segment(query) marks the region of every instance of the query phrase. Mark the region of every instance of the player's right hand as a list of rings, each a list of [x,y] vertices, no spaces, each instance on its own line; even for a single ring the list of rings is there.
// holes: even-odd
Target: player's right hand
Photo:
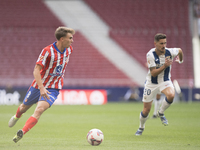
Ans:
[[[172,59],[171,59],[167,57],[165,59],[165,65],[164,63],[165,67],[166,67],[170,66],[172,63]]]
[[[48,95],[49,94],[51,94],[46,88],[42,87],[40,89],[40,95],[42,98],[43,96],[45,100],[50,99]]]

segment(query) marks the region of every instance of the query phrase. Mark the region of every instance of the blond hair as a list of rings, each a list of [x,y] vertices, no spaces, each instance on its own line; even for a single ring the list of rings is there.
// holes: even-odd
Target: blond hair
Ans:
[[[74,29],[66,27],[58,27],[55,32],[55,36],[57,40],[60,40],[61,37],[65,37],[67,34],[67,33],[71,33],[73,36],[75,33]]]

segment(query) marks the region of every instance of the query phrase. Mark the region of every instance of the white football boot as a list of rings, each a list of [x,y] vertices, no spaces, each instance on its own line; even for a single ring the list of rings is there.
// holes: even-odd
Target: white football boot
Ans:
[[[12,116],[8,123],[9,128],[10,127],[13,127],[19,119],[20,118],[15,117],[17,116],[16,115]]]

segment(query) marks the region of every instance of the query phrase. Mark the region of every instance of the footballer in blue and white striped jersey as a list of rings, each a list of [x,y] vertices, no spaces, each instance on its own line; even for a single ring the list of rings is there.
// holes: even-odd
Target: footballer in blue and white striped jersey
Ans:
[[[165,54],[161,55],[158,56],[156,53],[156,48],[153,48],[147,53],[146,58],[147,56],[147,61],[148,67],[149,69],[153,67],[156,67],[156,69],[160,68],[165,62],[165,58],[168,58],[173,60],[177,55],[178,55],[179,51],[180,48],[165,48]],[[170,74],[171,69],[171,65],[169,66],[162,71],[158,76],[154,77],[151,74],[150,69],[148,72],[146,79],[148,83],[158,84],[165,81],[169,81],[171,76],[171,72]]]
[[[143,132],[145,127],[145,122],[147,121],[149,113],[151,109],[152,103],[158,93],[163,93],[165,96],[159,109],[157,113],[157,115],[160,119],[163,125],[166,126],[168,125],[168,121],[165,116],[164,113],[171,105],[173,103],[174,95],[175,97],[175,92],[174,87],[170,78],[171,78],[171,66],[173,62],[174,57],[176,62],[180,64],[183,63],[183,52],[181,48],[166,48],[167,42],[166,38],[168,37],[164,34],[160,33],[157,33],[154,38],[154,42],[155,48],[153,48],[148,52],[146,56],[147,60],[147,64],[149,69],[146,79],[146,82],[144,86],[143,99],[142,98],[143,104],[143,109],[140,114],[140,123],[139,128],[134,135],[138,136],[142,135]]]

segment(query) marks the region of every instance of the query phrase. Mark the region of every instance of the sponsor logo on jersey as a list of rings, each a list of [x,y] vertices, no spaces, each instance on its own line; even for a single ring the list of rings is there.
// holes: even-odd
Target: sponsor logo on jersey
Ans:
[[[57,66],[55,70],[57,71],[54,73],[50,73],[51,76],[62,76],[63,75],[62,70],[63,66],[62,65],[58,65],[60,66]]]

